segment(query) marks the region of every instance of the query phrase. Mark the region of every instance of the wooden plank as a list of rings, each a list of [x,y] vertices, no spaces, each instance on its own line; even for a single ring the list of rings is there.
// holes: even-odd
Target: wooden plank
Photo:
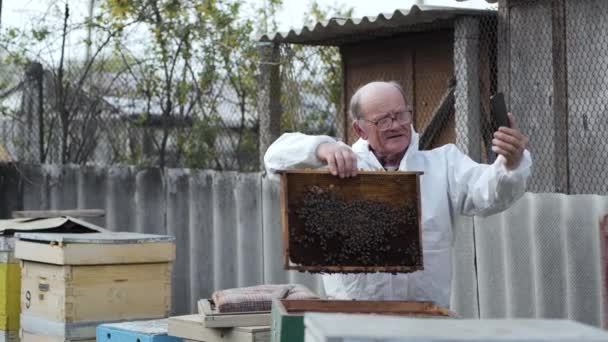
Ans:
[[[553,110],[554,126],[555,126],[553,139],[555,171],[555,192],[564,193],[569,193],[570,189],[569,180],[569,148],[568,135],[569,131],[568,124],[568,88],[567,73],[566,28],[565,0],[553,0],[551,5],[552,7],[552,37],[553,85]]]
[[[221,328],[206,328],[203,324],[203,319],[201,315],[187,315],[181,316],[170,317],[168,331],[169,335],[196,341],[215,342],[263,342],[270,341],[270,326],[253,327]]]
[[[270,312],[249,312],[221,313],[216,310],[211,300],[209,299],[200,299],[198,303],[199,314],[203,317],[203,326],[209,328],[224,328],[235,327],[258,326],[265,326],[270,325],[271,318],[270,316]]]
[[[147,319],[167,317],[170,309],[171,295],[171,263],[91,266],[60,266],[26,261],[22,263],[21,309],[22,313],[50,321],[67,323]]]
[[[281,173],[281,183],[280,194],[281,202],[282,230],[283,248],[284,268],[287,270],[290,264],[289,257],[289,213],[287,209],[289,201],[288,198],[288,179],[287,179],[289,170]]]
[[[415,97],[412,102],[415,112],[415,127],[417,131],[421,132],[430,125],[434,116],[434,111],[438,108],[450,86],[450,80],[454,78],[454,38],[452,30],[436,31],[427,39],[416,44],[414,52],[415,62],[412,73],[415,80]],[[428,148],[436,147],[455,142],[454,118],[453,113],[440,118],[444,121],[434,140],[430,141],[431,146]]]
[[[449,310],[439,306],[432,302],[424,301],[391,301],[345,300],[279,300],[280,304],[288,314],[310,312],[358,313],[380,314],[391,315],[404,315],[455,316]]]
[[[419,172],[393,172],[363,171],[355,178],[343,179],[333,176],[326,170],[290,170],[282,173],[282,199],[284,268],[290,270],[305,270],[313,272],[350,272],[357,271],[372,272],[376,271],[387,272],[407,272],[422,269],[421,235],[419,193]],[[395,264],[391,264],[390,258],[382,258],[388,262],[381,265],[341,264],[330,264],[324,260],[322,255],[313,261],[305,261],[303,256],[318,255],[317,247],[308,245],[298,240],[290,241],[293,234],[304,236],[306,232],[305,220],[298,216],[298,211],[304,204],[303,199],[310,191],[311,187],[326,189],[346,203],[363,202],[368,201],[400,210],[417,210],[417,223],[403,223],[402,227],[408,227],[412,224],[417,224],[417,234],[415,250],[407,252],[394,249],[388,255],[393,255]],[[350,248],[344,241],[333,238],[330,249],[337,250],[342,250]],[[409,258],[414,261],[403,264],[404,259]],[[332,250],[328,249],[327,255],[331,254]],[[307,248],[316,250],[307,252]]]
[[[100,244],[78,243],[59,244],[55,243],[46,243],[18,240],[15,245],[15,257],[24,260],[48,263],[59,265],[85,265],[153,263],[169,262],[175,259],[175,244],[172,242],[161,242],[134,244]]]
[[[433,112],[431,116],[431,120],[425,128],[419,140],[419,150],[426,150],[431,149],[432,143],[436,140],[447,125],[451,119],[453,121],[454,107],[454,94],[455,86],[451,85],[442,97],[438,105]]]

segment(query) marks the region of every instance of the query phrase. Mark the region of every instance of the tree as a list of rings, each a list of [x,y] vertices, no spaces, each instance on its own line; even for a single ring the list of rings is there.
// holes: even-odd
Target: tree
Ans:
[[[45,16],[34,22],[30,30],[26,31],[10,28],[0,36],[0,50],[4,52],[6,63],[26,69],[26,76],[20,85],[23,95],[22,106],[18,111],[5,109],[3,115],[12,117],[18,124],[19,129],[16,135],[25,132],[24,136],[18,136],[17,145],[29,145],[33,139],[37,144],[37,150],[32,148],[27,154],[32,157],[24,160],[55,163],[84,163],[91,161],[101,130],[100,121],[100,113],[107,106],[102,97],[90,89],[102,90],[100,86],[94,87],[94,76],[100,72],[98,68],[104,66],[102,53],[123,28],[107,27],[96,27],[100,38],[91,57],[86,60],[66,58],[68,48],[66,44],[71,34],[82,29],[84,23],[71,21],[69,2],[53,3],[50,16]],[[114,84],[108,83],[105,88],[112,88]],[[58,47],[52,44],[58,41]]]
[[[335,136],[335,117],[341,109],[342,78],[341,59],[338,48],[325,46],[315,47],[295,44],[285,49],[284,53],[286,60],[283,64],[283,78],[286,89],[283,100],[285,111],[282,124],[283,129],[287,131],[300,131],[313,134],[325,134]],[[324,22],[334,17],[343,18],[352,17],[353,8],[331,6],[324,9],[314,0],[304,17],[304,25],[312,27],[319,22]]]

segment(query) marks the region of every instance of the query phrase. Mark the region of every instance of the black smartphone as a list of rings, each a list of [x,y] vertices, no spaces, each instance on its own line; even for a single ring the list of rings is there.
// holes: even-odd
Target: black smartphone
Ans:
[[[494,131],[497,131],[499,127],[503,126],[506,127],[510,127],[509,119],[507,114],[508,112],[504,98],[504,94],[500,92],[491,97],[490,105],[491,103],[491,115],[493,119],[493,125]]]

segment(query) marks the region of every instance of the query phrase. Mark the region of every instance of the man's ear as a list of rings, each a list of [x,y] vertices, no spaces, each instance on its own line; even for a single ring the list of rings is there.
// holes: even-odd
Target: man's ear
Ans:
[[[364,127],[361,127],[359,120],[353,120],[352,125],[355,132],[359,137],[365,140],[367,140],[367,134],[363,128]]]

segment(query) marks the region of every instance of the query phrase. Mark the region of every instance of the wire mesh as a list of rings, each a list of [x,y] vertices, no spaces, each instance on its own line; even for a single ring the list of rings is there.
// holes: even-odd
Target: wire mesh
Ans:
[[[491,163],[497,158],[490,148],[495,120],[490,110],[490,97],[498,91],[504,92],[508,108],[514,113],[519,127],[530,139],[528,147],[535,162],[527,189],[536,192],[607,193],[608,122],[605,113],[608,102],[607,84],[608,26],[602,18],[608,14],[608,3],[593,0],[567,1],[513,1],[503,12],[502,22],[496,11],[425,24],[421,28],[369,34],[362,40],[349,41],[341,46],[310,46],[284,43],[279,46],[281,132],[293,131],[334,136],[352,142],[356,139],[345,108],[355,90],[365,83],[376,80],[395,80],[403,86],[407,102],[414,109],[414,127],[421,136],[420,149],[429,149],[453,142],[475,160]],[[26,63],[5,50],[0,51],[4,63],[0,66],[0,158],[34,162],[156,165],[250,171],[259,169],[260,112],[259,56],[232,56],[236,62],[224,65],[224,71],[215,71],[213,82],[206,82],[205,77],[211,70],[202,58],[187,67],[177,62],[179,77],[163,84],[172,85],[170,97],[150,85],[163,81],[153,57],[141,58],[132,53],[129,39],[108,44],[92,64],[70,58],[60,73],[56,62],[32,59]],[[243,63],[256,69],[252,83],[241,88],[225,76],[228,69],[238,70]],[[1,33],[6,41],[14,38],[5,28]],[[45,38],[57,39],[56,33]]]
[[[296,131],[308,134],[337,136],[337,114],[342,110],[341,106],[342,76],[340,56],[338,48],[329,46],[311,46],[291,44],[282,44],[281,49],[281,102],[282,106],[281,130],[285,132]]]

